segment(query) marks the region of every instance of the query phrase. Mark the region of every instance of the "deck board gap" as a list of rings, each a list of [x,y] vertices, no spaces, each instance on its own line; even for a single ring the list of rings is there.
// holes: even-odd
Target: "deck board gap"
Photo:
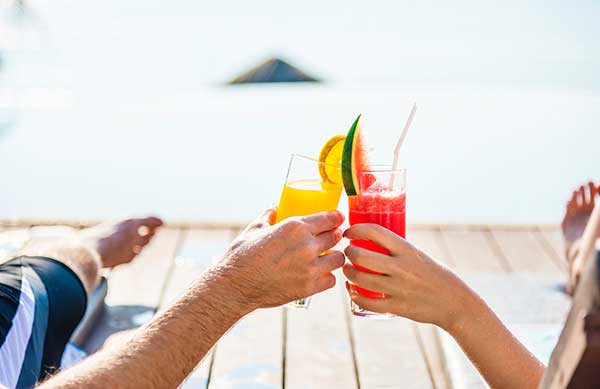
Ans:
[[[217,354],[218,343],[213,347],[212,352],[209,351],[210,355],[209,356],[210,360],[209,364],[208,373],[205,389],[209,389],[211,381],[213,370],[215,358],[216,352]]]
[[[154,309],[155,314],[161,306],[162,307],[167,303],[166,299],[167,289],[173,276],[174,271],[176,266],[176,258],[188,235],[188,229],[178,229],[177,239],[174,251],[171,257],[169,266],[167,270],[167,274],[161,286],[158,303]]]
[[[287,347],[288,335],[287,337],[288,330],[287,309],[285,306],[282,311],[282,359],[281,366],[282,364],[281,385],[281,389],[285,389],[286,385],[286,374],[287,352]]]
[[[441,259],[433,258],[444,263],[451,268],[456,268],[456,263],[446,242],[443,236],[442,229],[440,226],[435,226],[434,230],[433,228],[435,238],[438,245],[443,254],[444,254],[445,258]]]
[[[432,363],[429,359],[427,355],[427,351],[423,340],[420,332],[417,327],[418,324],[414,322],[410,322],[418,345],[421,351],[421,355],[427,370],[432,388],[438,389],[434,375]]]
[[[566,271],[566,262],[559,252],[557,252],[552,245],[544,235],[541,228],[538,226],[531,231],[537,240],[541,245],[544,251],[547,253],[554,263],[562,272]]]
[[[514,270],[509,261],[501,246],[494,236],[490,228],[486,226],[482,232],[496,257],[497,260],[504,272],[509,273],[513,272]]]
[[[356,347],[352,322],[352,315],[349,309],[344,309],[344,315],[347,327],[351,351],[353,369],[355,377],[356,387],[357,389],[361,389],[361,383],[356,352]],[[345,290],[340,288],[342,298],[346,297],[345,296],[343,290]]]
[[[457,267],[457,262],[455,257],[450,249],[446,238],[443,233],[444,229],[442,226],[436,226],[435,230],[439,243],[441,250],[447,255],[446,259],[448,266],[456,271]]]

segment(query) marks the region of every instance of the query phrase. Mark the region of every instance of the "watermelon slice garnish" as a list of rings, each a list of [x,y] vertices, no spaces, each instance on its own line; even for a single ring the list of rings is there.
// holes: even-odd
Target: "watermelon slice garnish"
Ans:
[[[342,156],[341,167],[343,184],[347,195],[350,196],[358,195],[361,190],[361,184],[360,180],[363,173],[369,169],[369,164],[362,135],[360,123],[361,115],[359,115],[354,122],[349,130],[345,140]]]

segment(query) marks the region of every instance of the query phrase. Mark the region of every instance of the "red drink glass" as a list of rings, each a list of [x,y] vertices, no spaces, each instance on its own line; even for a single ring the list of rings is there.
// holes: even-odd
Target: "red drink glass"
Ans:
[[[359,177],[360,191],[359,195],[349,197],[349,221],[350,225],[365,223],[371,223],[380,225],[405,238],[406,234],[406,170],[402,169],[393,170],[388,166],[374,167],[371,171],[363,172]],[[350,244],[383,254],[389,255],[389,251],[373,242],[366,240],[352,240]],[[352,302],[352,313],[357,316],[373,318],[388,318],[394,316],[389,314],[382,314],[364,310]],[[385,294],[356,286],[357,291],[362,295],[373,298],[384,298]],[[376,273],[368,269],[354,265],[357,269],[372,273]]]

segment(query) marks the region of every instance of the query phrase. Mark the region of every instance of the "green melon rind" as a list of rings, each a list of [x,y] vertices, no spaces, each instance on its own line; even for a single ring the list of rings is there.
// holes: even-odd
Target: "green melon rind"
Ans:
[[[341,168],[343,185],[347,195],[350,196],[358,195],[360,190],[359,187],[359,183],[354,164],[353,157],[355,152],[356,142],[355,142],[359,135],[359,123],[361,116],[360,114],[354,122],[349,130],[345,140],[342,156]]]

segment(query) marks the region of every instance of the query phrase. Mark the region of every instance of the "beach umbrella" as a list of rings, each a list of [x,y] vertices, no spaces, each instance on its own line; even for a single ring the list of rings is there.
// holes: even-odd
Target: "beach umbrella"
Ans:
[[[228,84],[264,83],[295,82],[318,82],[318,79],[308,74],[280,58],[270,58],[264,62],[245,72],[231,80]]]

